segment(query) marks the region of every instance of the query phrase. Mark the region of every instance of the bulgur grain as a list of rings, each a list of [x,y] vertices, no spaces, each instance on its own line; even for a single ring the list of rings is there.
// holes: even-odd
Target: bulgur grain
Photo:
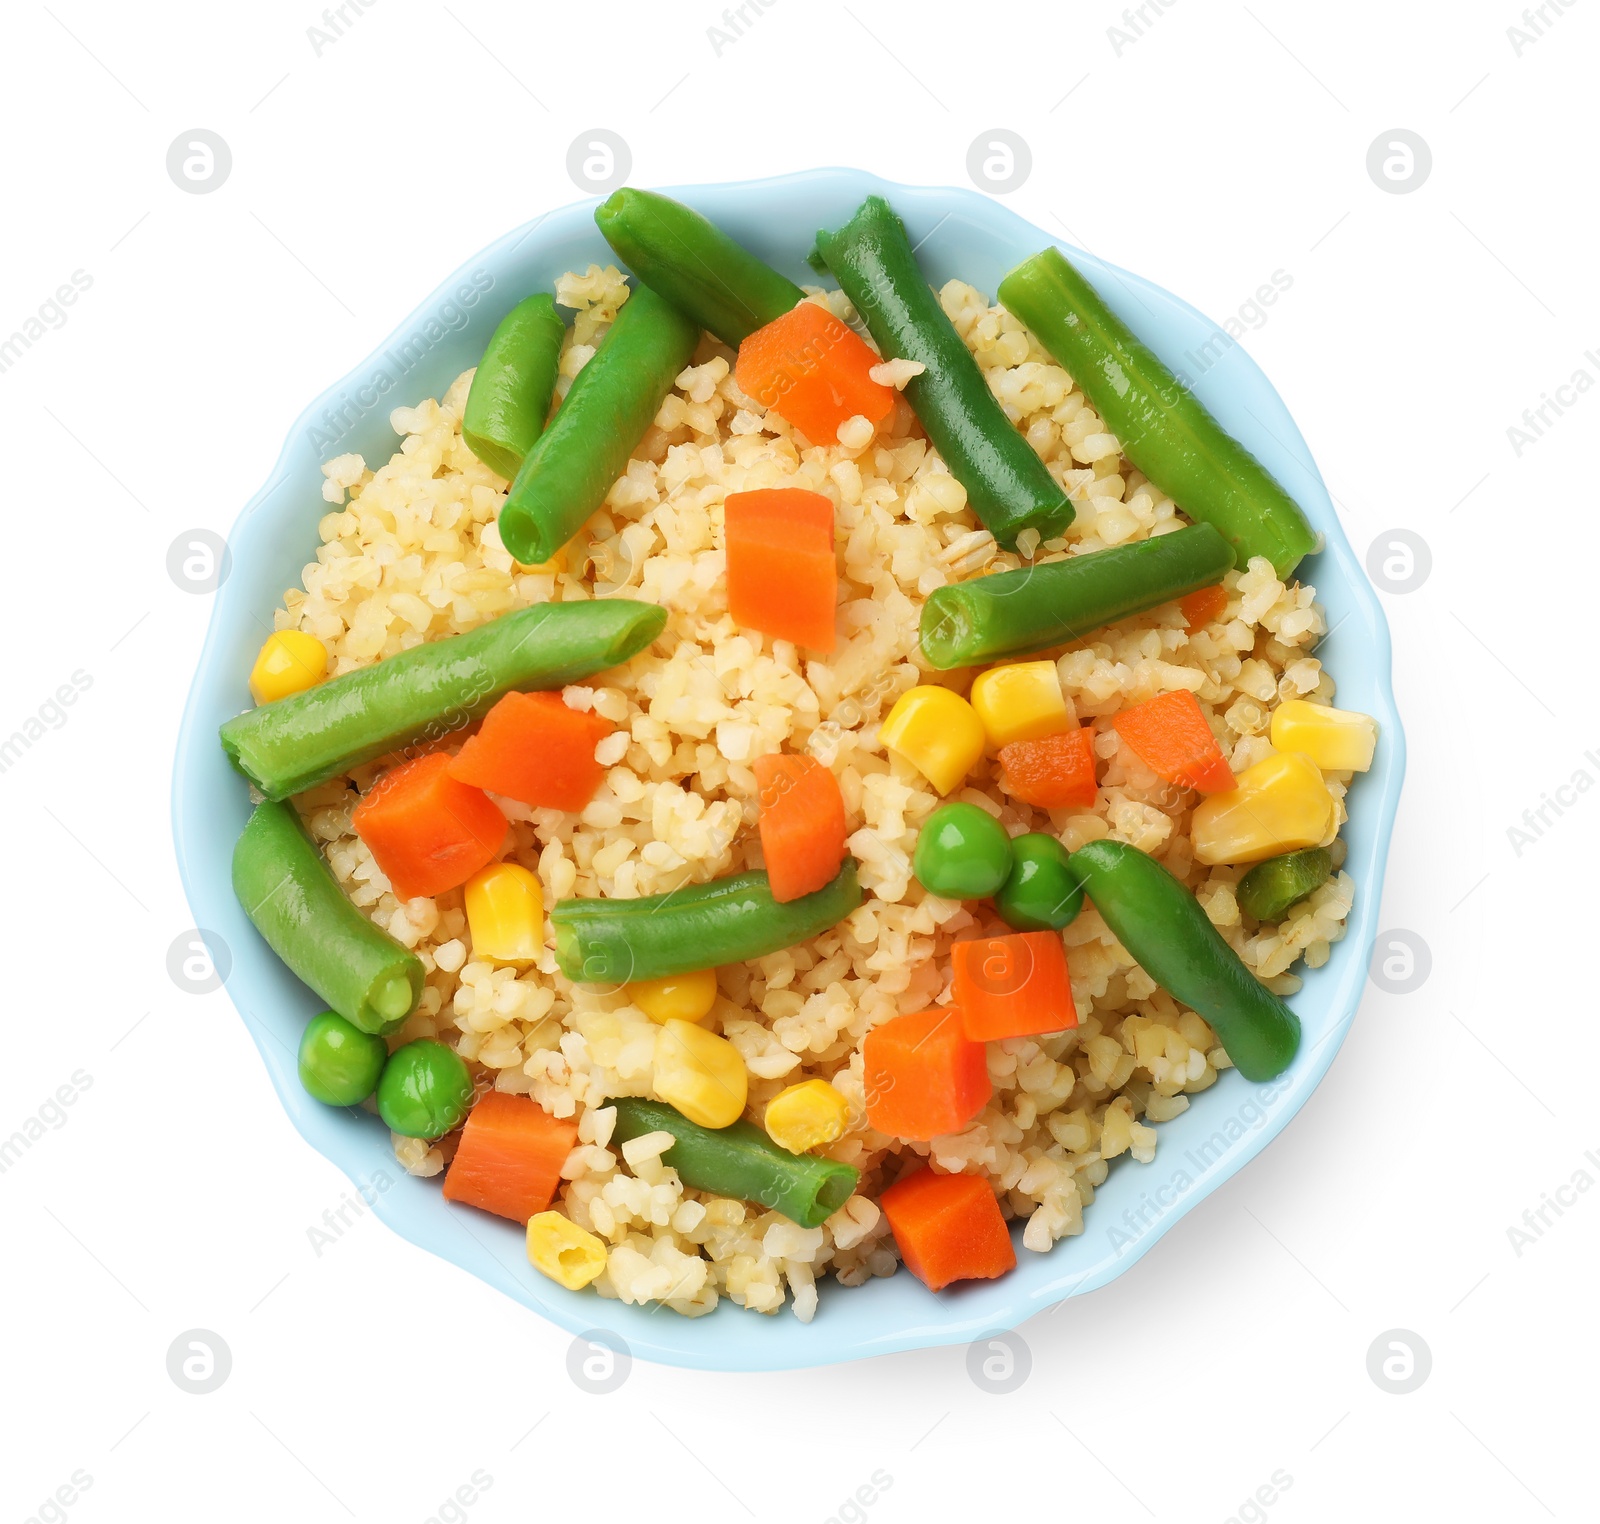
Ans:
[[[864,1118],[860,1040],[876,1023],[948,998],[947,950],[956,935],[989,925],[987,906],[941,901],[922,892],[909,871],[917,829],[939,802],[921,778],[877,745],[877,725],[899,693],[921,680],[963,684],[971,674],[929,674],[916,643],[921,601],[945,582],[1171,532],[1178,506],[1120,459],[1120,446],[1066,374],[1015,319],[957,280],[939,296],[1003,406],[1077,503],[1078,519],[1061,538],[1002,552],[966,507],[966,494],[923,439],[902,399],[877,436],[851,419],[834,445],[800,449],[787,423],[737,390],[729,351],[707,337],[603,506],[557,564],[531,570],[510,559],[494,526],[506,484],[473,456],[460,435],[470,371],[440,398],[393,411],[402,446],[374,470],[354,454],[328,461],[320,548],[274,620],[322,639],[338,673],[467,628],[522,604],[628,592],[669,609],[668,635],[599,688],[568,689],[566,700],[618,725],[595,753],[608,774],[580,816],[501,803],[512,824],[507,856],[539,874],[548,906],[570,895],[638,896],[760,865],[752,758],[781,747],[817,755],[839,778],[868,900],[849,920],[805,945],[722,971],[712,1023],[745,1057],[753,1117],[787,1083],[827,1078],[852,1105],[848,1132],[824,1151],[863,1170],[860,1191],[815,1231],[742,1203],[683,1189],[654,1135],[611,1149],[613,1097],[648,1093],[658,1028],[620,992],[569,985],[548,948],[530,968],[475,961],[459,892],[401,904],[349,823],[356,796],[342,779],[296,801],[351,899],[423,957],[428,988],[394,1043],[435,1036],[453,1044],[485,1082],[580,1121],[559,1205],[611,1245],[599,1294],[701,1315],[724,1296],[755,1310],[814,1315],[820,1274],[853,1286],[897,1268],[893,1240],[873,1197],[911,1158],[983,1173],[1035,1252],[1076,1232],[1112,1158],[1153,1159],[1160,1122],[1180,1114],[1228,1062],[1206,1023],[1155,988],[1089,907],[1064,933],[1081,1026],[1070,1033],[991,1044],[992,1102],[961,1135],[902,1145],[868,1129]],[[1094,810],[1039,812],[1006,795],[986,762],[964,792],[1015,833],[1047,830],[1070,848],[1111,835],[1163,857],[1247,964],[1281,993],[1299,987],[1293,964],[1319,965],[1344,931],[1355,887],[1340,871],[1273,928],[1250,924],[1233,897],[1239,869],[1196,866],[1186,836],[1192,797],[1156,780],[1101,722],[1129,703],[1179,688],[1194,693],[1235,768],[1271,753],[1264,731],[1281,696],[1331,701],[1334,683],[1311,653],[1326,625],[1309,586],[1282,583],[1263,559],[1227,576],[1228,608],[1213,624],[1190,631],[1173,605],[1094,633],[1057,660],[1070,711],[1095,728],[1104,781]],[[826,663],[734,625],[726,610],[720,521],[729,491],[801,484],[835,502],[845,640]],[[556,298],[578,312],[560,364],[563,393],[628,295],[615,266],[562,275]],[[442,1171],[451,1143],[395,1138],[396,1157],[416,1175]],[[889,361],[874,375],[898,389],[920,368]],[[812,294],[849,319],[840,294]]]

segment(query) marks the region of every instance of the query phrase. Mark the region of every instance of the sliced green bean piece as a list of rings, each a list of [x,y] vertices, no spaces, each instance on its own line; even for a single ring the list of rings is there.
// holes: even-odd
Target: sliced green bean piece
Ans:
[[[1214,524],[1231,543],[1241,568],[1254,555],[1268,558],[1279,578],[1287,578],[1301,559],[1319,548],[1320,538],[1299,506],[1254,456],[1229,434],[1172,372],[1128,327],[1060,251],[1052,246],[1020,264],[999,283],[998,298],[1069,373],[1122,446],[1123,454],[1192,518]]]
[[[1327,848],[1316,847],[1300,850],[1262,861],[1250,868],[1239,881],[1236,897],[1239,907],[1263,923],[1279,921],[1287,911],[1310,894],[1329,878],[1332,870],[1332,856]]]
[[[859,1180],[859,1171],[847,1164],[811,1154],[795,1155],[777,1146],[757,1127],[743,1119],[717,1131],[699,1126],[665,1103],[636,1098],[617,1098],[607,1103],[618,1111],[612,1141],[619,1144],[655,1131],[670,1132],[677,1141],[661,1156],[664,1163],[677,1171],[685,1186],[751,1202],[780,1213],[804,1228],[818,1227],[850,1198]]]
[[[921,617],[920,638],[923,653],[935,668],[948,669],[1022,655],[1069,643],[1095,630],[1218,582],[1232,566],[1232,549],[1211,525],[1199,524],[1139,542],[981,577],[937,589],[926,600]]]
[[[1071,524],[1075,512],[1067,494],[1004,411],[919,268],[902,222],[882,197],[870,196],[842,228],[817,234],[817,248],[863,318],[884,357],[918,361],[927,368],[907,384],[904,394],[951,472],[965,487],[972,510],[1002,546],[1013,547],[1020,532],[1031,527],[1047,539]]]
[[[754,256],[696,210],[658,193],[625,187],[613,193],[595,212],[596,223],[611,248],[635,275],[699,325],[735,349],[747,335],[791,310],[805,295],[798,286]]]
[[[1126,843],[1100,839],[1072,852],[1069,864],[1112,933],[1146,973],[1181,1003],[1199,1013],[1211,1026],[1239,1072],[1252,1083],[1272,1079],[1288,1067],[1298,1050],[1302,1029],[1293,1011],[1254,976],[1215,928],[1192,893],[1155,860]]]
[[[383,1034],[401,1025],[420,999],[425,975],[420,959],[365,916],[349,901],[291,805],[270,800],[257,806],[233,850],[232,877],[235,896],[254,925],[281,960],[336,1013],[366,1034]]]
[[[515,477],[524,458],[545,427],[553,397],[565,328],[549,293],[536,293],[515,306],[496,328],[477,367],[463,414],[463,438],[478,459],[509,481]]]
[[[699,326],[647,286],[635,287],[593,356],[582,368],[555,414],[522,463],[499,515],[500,536],[505,547],[521,564],[542,564],[571,539],[602,503],[699,343]]]
[[[401,747],[440,738],[477,720],[507,691],[553,689],[624,662],[648,645],[665,627],[666,611],[658,606],[621,598],[536,605],[501,616],[473,631],[424,644],[236,716],[220,728],[221,743],[232,761],[270,799],[283,799]]]
[[[833,881],[810,894],[782,903],[774,900],[765,871],[746,872],[652,896],[629,899],[572,898],[559,902],[552,913],[558,962],[565,976],[576,982],[614,984],[648,980],[758,958],[805,941],[835,925],[859,906],[862,898],[854,860],[848,857]]]

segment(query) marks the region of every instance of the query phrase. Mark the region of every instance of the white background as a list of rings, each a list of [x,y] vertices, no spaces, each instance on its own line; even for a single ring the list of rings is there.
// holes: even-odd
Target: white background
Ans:
[[[1506,431],[1581,366],[1600,380],[1594,272],[1594,8],[1545,9],[1544,37],[1516,44],[1517,3],[1178,3],[1114,44],[1120,6],[777,1],[718,52],[712,3],[569,5],[546,17],[486,0],[377,0],[318,54],[313,3],[53,4],[8,7],[0,336],[81,269],[93,286],[0,380],[6,563],[2,725],[8,734],[80,668],[93,687],[0,781],[10,921],[0,1136],[22,1126],[79,1069],[93,1082],[0,1181],[5,1393],[0,1521],[29,1519],[77,1471],[92,1484],[44,1518],[426,1521],[478,1471],[492,1482],[448,1517],[825,1521],[879,1471],[873,1523],[994,1515],[1141,1521],[1591,1518],[1598,1191],[1580,1195],[1517,1250],[1507,1230],[1580,1171],[1600,1181],[1592,974],[1595,795],[1586,793],[1519,855],[1506,830],[1580,768],[1595,777],[1593,433],[1600,397],[1588,392],[1519,456]],[[569,144],[595,126],[623,134],[640,184],[713,181],[847,162],[910,182],[966,184],[968,145],[995,126],[1026,138],[1034,168],[1009,205],[1226,318],[1279,269],[1293,285],[1248,340],[1306,433],[1359,552],[1397,526],[1426,540],[1433,571],[1415,592],[1385,596],[1412,759],[1381,921],[1427,942],[1433,972],[1406,996],[1370,989],[1352,1035],[1318,1094],[1277,1143],[1110,1287],[1026,1324],[1033,1375],[1011,1396],[976,1387],[957,1347],[790,1375],[723,1377],[639,1365],[611,1397],[581,1393],[565,1374],[569,1337],[365,1217],[318,1257],[307,1236],[348,1183],[291,1131],[226,993],[184,995],[166,975],[167,946],[191,923],[171,859],[167,803],[172,738],[210,608],[166,575],[168,545],[197,525],[226,533],[304,402],[355,363],[446,274],[507,228],[579,194],[565,170]],[[169,143],[194,126],[222,134],[234,168],[214,194],[182,194],[164,169]],[[1411,194],[1386,194],[1367,174],[1368,145],[1398,126],[1426,139],[1433,170]],[[208,1328],[232,1349],[232,1374],[209,1396],[182,1391],[165,1368],[176,1335]],[[1393,1328],[1432,1350],[1427,1382],[1400,1396],[1368,1376],[1368,1347]]]

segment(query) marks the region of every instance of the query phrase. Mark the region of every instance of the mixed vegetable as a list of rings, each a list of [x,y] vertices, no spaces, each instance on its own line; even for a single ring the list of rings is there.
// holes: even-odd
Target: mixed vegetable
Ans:
[[[539,875],[506,857],[506,800],[536,811],[583,812],[603,781],[613,724],[564,700],[562,688],[634,659],[664,634],[664,608],[609,596],[533,606],[332,678],[322,642],[295,629],[272,634],[249,675],[256,706],[221,727],[224,750],[262,796],[233,852],[235,893],[270,947],[329,1008],[307,1025],[297,1060],[305,1090],[328,1106],[370,1106],[402,1138],[454,1138],[445,1197],[525,1224],[532,1266],[574,1291],[605,1271],[607,1243],[553,1208],[580,1129],[524,1095],[484,1090],[452,1047],[429,1037],[389,1046],[423,995],[423,963],[346,899],[289,797],[378,763],[351,822],[400,900],[460,892],[475,958],[526,969],[553,953],[563,979],[620,992],[657,1026],[649,1095],[615,1096],[612,1140],[630,1158],[656,1157],[689,1187],[757,1203],[810,1230],[845,1206],[862,1173],[826,1151],[863,1126],[886,1139],[924,1143],[968,1128],[992,1096],[987,1044],[1072,1031],[1079,1025],[1065,932],[1089,903],[1148,976],[1207,1022],[1247,1080],[1270,1080],[1293,1062],[1301,1034],[1295,1014],[1245,967],[1193,894],[1156,859],[1114,838],[1068,848],[1048,830],[1009,835],[993,798],[949,797],[921,825],[911,871],[929,897],[988,904],[1007,932],[955,941],[944,1003],[879,1022],[861,1043],[864,1116],[825,1078],[788,1086],[751,1120],[746,1059],[720,1030],[718,968],[782,952],[845,922],[863,905],[840,780],[814,755],[771,753],[753,759],[762,868],[635,899],[562,898],[548,908]],[[1237,906],[1260,923],[1277,922],[1330,877],[1341,808],[1324,775],[1370,768],[1378,731],[1369,717],[1291,698],[1271,711],[1271,754],[1235,774],[1195,694],[1179,686],[1084,725],[1064,690],[1056,654],[1106,625],[1171,603],[1190,629],[1225,619],[1230,572],[1261,555],[1285,578],[1318,541],[1295,502],[1140,342],[1056,248],[1027,259],[1000,283],[1000,299],[1076,379],[1134,464],[1200,522],[1092,554],[1062,554],[1073,498],[1010,420],[924,278],[901,219],[874,195],[815,249],[863,320],[868,339],[691,209],[655,193],[624,188],[595,212],[600,231],[640,282],[553,412],[565,327],[549,293],[535,293],[509,311],[488,344],[465,406],[463,439],[508,484],[498,535],[522,566],[550,565],[601,504],[707,331],[735,351],[738,388],[815,443],[880,428],[903,397],[993,538],[1034,564],[935,588],[920,614],[927,679],[901,693],[876,733],[881,746],[943,796],[959,795],[980,759],[994,759],[1005,793],[1043,812],[1093,807],[1102,759],[1120,749],[1193,804],[1191,847],[1199,863],[1241,865]],[[837,532],[831,498],[796,486],[730,493],[722,506],[728,612],[739,627],[823,655],[836,649]],[[1001,1204],[984,1176],[922,1164],[879,1196],[904,1263],[930,1287],[1003,1274],[1016,1263]]]

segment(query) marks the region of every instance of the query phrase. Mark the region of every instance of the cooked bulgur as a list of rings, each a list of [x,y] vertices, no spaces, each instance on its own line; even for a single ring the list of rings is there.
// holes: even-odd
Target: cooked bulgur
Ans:
[[[949,1000],[948,947],[991,911],[929,896],[910,874],[917,828],[941,801],[921,776],[877,745],[878,724],[900,694],[918,682],[964,687],[971,674],[931,672],[918,651],[918,613],[934,588],[1021,563],[983,530],[902,398],[880,432],[856,418],[830,447],[802,447],[785,421],[738,391],[727,347],[706,336],[603,506],[555,565],[519,567],[501,545],[494,520],[508,487],[463,444],[461,422],[471,371],[437,400],[393,411],[402,448],[374,469],[354,454],[328,461],[320,548],[276,618],[323,641],[339,674],[531,603],[624,593],[668,608],[667,634],[605,683],[565,689],[565,702],[616,724],[596,756],[609,769],[598,795],[576,816],[499,801],[513,824],[507,855],[540,875],[548,905],[571,895],[633,897],[761,865],[753,758],[782,748],[816,755],[839,779],[867,900],[845,922],[809,943],[722,970],[713,1024],[740,1050],[750,1073],[749,1115],[794,1081],[825,1077],[852,1103],[851,1129],[824,1152],[861,1168],[860,1190],[819,1229],[684,1187],[659,1158],[665,1134],[613,1149],[610,1097],[648,1093],[658,1027],[625,997],[568,983],[550,950],[526,970],[475,960],[460,892],[400,903],[350,822],[357,796],[342,779],[295,801],[353,902],[423,959],[428,981],[420,1006],[390,1044],[437,1036],[467,1059],[481,1086],[527,1094],[580,1128],[557,1206],[611,1245],[600,1294],[700,1314],[726,1296],[754,1310],[813,1317],[821,1273],[852,1285],[897,1269],[897,1249],[873,1197],[910,1154],[988,1177],[1034,1252],[1084,1228],[1084,1212],[1117,1155],[1152,1160],[1160,1122],[1180,1114],[1229,1062],[1206,1023],[1155,987],[1088,907],[1064,932],[1080,1026],[1058,1036],[989,1044],[994,1098],[966,1131],[925,1144],[890,1140],[865,1125],[860,1042],[875,1023]],[[1267,757],[1270,708],[1282,698],[1332,699],[1334,685],[1313,653],[1325,626],[1311,586],[1281,583],[1260,558],[1227,577],[1228,607],[1211,625],[1190,631],[1172,604],[1104,630],[1060,654],[1057,669],[1076,720],[1087,725],[1167,690],[1188,689],[1215,722],[1235,770]],[[997,815],[1009,834],[1047,830],[1069,849],[1109,835],[1155,855],[1191,889],[1246,965],[1282,995],[1299,988],[1292,964],[1320,965],[1343,934],[1354,886],[1341,871],[1274,926],[1243,917],[1233,890],[1243,870],[1196,865],[1185,829],[1195,795],[1160,782],[1102,723],[1093,742],[1104,769],[1093,810],[1040,812],[1007,796],[990,761],[955,795]],[[1121,459],[1119,441],[1019,322],[965,283],[949,281],[939,297],[1005,409],[1074,500],[1078,516],[1063,539],[1018,544],[1040,563],[1173,531],[1184,523],[1178,506]],[[804,485],[833,500],[838,528],[842,643],[826,662],[734,625],[726,610],[721,504],[733,490]],[[557,282],[557,300],[578,313],[563,351],[561,393],[589,358],[629,291],[617,268],[592,266]],[[453,1144],[394,1137],[397,1158],[418,1176],[443,1171]],[[893,361],[874,375],[901,388],[918,367]],[[840,292],[811,296],[853,319]],[[1341,801],[1348,773],[1327,779]]]

